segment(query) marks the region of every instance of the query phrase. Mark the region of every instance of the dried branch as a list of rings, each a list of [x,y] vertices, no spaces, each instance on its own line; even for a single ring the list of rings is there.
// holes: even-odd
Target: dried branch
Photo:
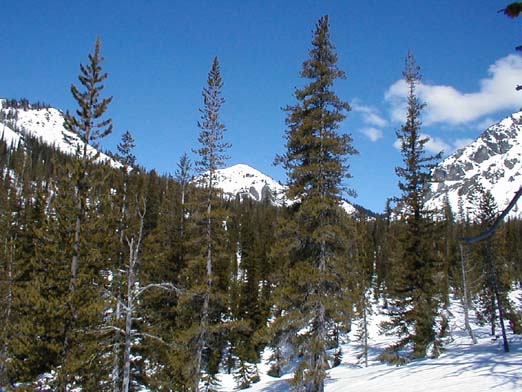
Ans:
[[[468,244],[473,244],[484,240],[492,236],[496,231],[501,223],[511,210],[516,204],[518,200],[522,195],[522,188],[521,186],[509,204],[504,210],[496,219],[492,226],[483,232],[476,236],[472,237],[465,237],[459,239]]]

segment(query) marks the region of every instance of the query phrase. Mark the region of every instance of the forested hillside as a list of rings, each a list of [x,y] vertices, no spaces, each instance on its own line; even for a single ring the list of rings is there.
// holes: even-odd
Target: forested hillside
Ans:
[[[65,130],[77,136],[69,155],[26,134],[22,142],[0,144],[0,389],[34,391],[211,391],[218,386],[220,373],[233,373],[238,388],[246,388],[259,379],[257,368],[263,352],[269,352],[270,376],[279,377],[294,363],[291,389],[298,391],[324,391],[327,372],[343,362],[342,342],[356,325],[363,366],[368,354],[368,324],[373,302],[380,301],[387,321],[381,327],[390,337],[390,345],[379,354],[383,362],[397,364],[440,355],[452,332],[448,319],[450,300],[462,301],[466,318],[474,313],[493,335],[522,332],[521,318],[508,295],[522,284],[522,220],[510,218],[488,240],[470,245],[460,240],[488,229],[500,213],[490,193],[479,188],[470,202],[474,210],[429,209],[425,201],[432,170],[440,156],[426,154],[420,118],[424,105],[416,94],[421,75],[412,53],[408,54],[403,76],[409,88],[407,118],[396,134],[401,144],[401,165],[396,168],[401,195],[391,202],[385,216],[363,213],[349,215],[341,206],[350,189],[350,158],[356,153],[351,135],[341,130],[351,106],[335,93],[335,81],[344,78],[330,37],[327,16],[316,23],[309,55],[302,67],[303,86],[294,92],[295,101],[286,107],[285,153],[275,159],[287,172],[290,206],[274,205],[271,199],[224,198],[215,174],[226,165],[229,145],[220,111],[225,103],[219,58],[213,59],[204,90],[193,160],[183,154],[174,175],[162,175],[137,165],[132,134],[125,131],[117,151],[109,154],[122,165],[100,160],[99,142],[113,130],[108,114],[112,98],[105,95],[100,39],[80,72],[79,85],[70,88],[79,108],[65,115]],[[5,100],[4,107],[24,110],[27,101]]]

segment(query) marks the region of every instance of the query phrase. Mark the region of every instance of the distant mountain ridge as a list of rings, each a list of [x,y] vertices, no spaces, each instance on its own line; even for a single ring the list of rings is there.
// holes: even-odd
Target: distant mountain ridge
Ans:
[[[249,198],[258,201],[268,200],[275,205],[281,206],[288,203],[285,195],[286,187],[271,177],[248,165],[244,164],[237,164],[217,171],[217,187],[221,189],[228,197],[232,197]]]
[[[244,164],[237,164],[217,171],[217,187],[223,190],[226,196],[233,197],[250,198],[257,201],[269,200],[273,204],[279,206],[290,205],[295,202],[286,198],[286,193],[287,187],[271,177],[248,165]],[[341,205],[348,214],[355,214],[359,209],[347,201],[343,201]]]
[[[506,207],[516,192],[522,185],[522,111],[513,114],[490,126],[474,141],[470,145],[458,150],[435,167],[433,171],[433,181],[427,203],[430,208],[442,208],[448,200],[454,214],[458,211],[460,205],[465,211],[472,211],[474,207],[469,199],[476,191],[478,184],[485,190],[490,191],[501,211]],[[517,208],[512,213],[517,214]]]
[[[475,192],[477,184],[490,191],[494,197],[500,210],[504,209],[522,184],[522,110],[509,116],[485,130],[476,140],[466,147],[457,151],[442,161],[433,171],[433,180],[427,202],[430,208],[443,208],[447,199],[454,213],[458,211],[459,203],[466,212],[473,209],[468,197]],[[64,129],[64,115],[60,110],[44,105],[31,106],[28,102],[14,108],[8,100],[0,99],[0,138],[12,145],[23,144],[25,137],[31,136],[68,154],[74,155],[78,146],[82,147],[83,143],[78,136]],[[239,164],[218,171],[218,185],[228,197],[248,197],[259,202],[268,198],[273,204],[279,206],[291,204],[285,195],[286,187],[269,176],[245,164]],[[365,209],[343,201],[343,206],[349,214]],[[99,159],[103,161],[108,160],[117,167],[119,163],[105,154],[101,153]],[[89,152],[94,155],[97,151],[93,147],[89,146]],[[522,206],[514,209],[516,215]],[[64,134],[68,136],[69,141],[65,141]],[[371,211],[363,211],[367,214]]]
[[[53,146],[65,153],[70,155],[74,155],[78,147],[83,148],[84,144],[76,134],[65,129],[64,124],[64,114],[59,110],[46,105],[39,105],[35,107],[23,100],[23,105],[13,105],[13,100],[0,99],[0,137],[10,145],[16,145],[23,143],[25,136],[30,136],[35,138],[48,145]],[[100,152],[99,161],[109,161],[114,166],[119,166],[120,164],[105,154]],[[88,154],[96,155],[97,150],[93,147],[88,145]],[[64,134],[69,140],[65,141]]]

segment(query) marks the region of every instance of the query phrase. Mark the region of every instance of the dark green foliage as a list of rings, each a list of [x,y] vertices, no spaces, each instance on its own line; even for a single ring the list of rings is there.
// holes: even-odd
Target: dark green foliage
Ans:
[[[184,222],[185,208],[182,209],[183,235],[187,237],[185,264],[181,274],[184,280],[180,282],[185,291],[179,301],[179,321],[185,328],[178,336],[179,344],[187,350],[182,357],[188,361],[183,363],[187,379],[194,391],[207,390],[215,384],[215,374],[219,371],[219,367],[226,342],[222,337],[228,325],[222,325],[228,313],[227,294],[231,277],[231,261],[234,256],[234,251],[227,239],[226,226],[222,223],[227,220],[223,202],[218,196],[220,191],[216,187],[216,170],[222,167],[227,158],[226,151],[231,145],[223,141],[225,128],[220,119],[220,111],[224,101],[221,92],[223,85],[217,56],[213,61],[203,93],[203,106],[200,110],[201,118],[197,125],[200,130],[198,137],[199,147],[193,151],[199,156],[195,163],[199,176],[198,181],[204,192],[197,193],[191,202],[190,221]],[[183,177],[186,177],[187,161],[181,163]],[[184,203],[184,192],[182,198]]]
[[[345,179],[349,177],[347,161],[349,155],[356,153],[351,144],[351,136],[338,131],[349,105],[338,97],[332,89],[334,81],[345,76],[343,71],[337,67],[337,58],[329,36],[328,16],[324,16],[317,23],[308,60],[304,61],[301,76],[310,82],[294,93],[298,104],[286,108],[288,129],[285,134],[287,152],[275,160],[286,168],[288,179],[288,196],[297,200],[291,218],[281,221],[273,256],[282,267],[275,299],[278,311],[273,327],[278,340],[291,336],[295,354],[301,357],[293,382],[294,390],[323,391],[328,361],[329,333],[346,325],[350,308],[345,284],[350,262],[347,251],[349,245],[347,225],[344,211],[340,207]]]
[[[132,152],[135,146],[134,139],[129,131],[126,131],[122,136],[121,142],[117,145],[118,153],[118,157],[121,163],[125,166],[132,168],[136,165],[136,158]]]
[[[472,245],[471,249],[474,253],[475,264],[479,266],[480,275],[476,278],[479,282],[477,297],[478,301],[477,317],[484,322],[489,322],[492,336],[496,334],[497,321],[500,326],[505,352],[509,352],[509,346],[507,338],[505,321],[506,317],[512,319],[511,323],[516,326],[518,322],[518,318],[509,299],[508,294],[512,280],[512,270],[506,261],[505,256],[507,248],[503,229],[500,235],[496,234],[496,238],[489,237]],[[476,206],[476,223],[481,232],[491,227],[498,218],[497,207],[492,195],[479,186],[476,191],[474,202]]]
[[[200,157],[196,162],[196,168],[199,174],[203,176],[203,181],[209,181],[208,188],[212,190],[212,177],[217,169],[223,167],[224,163],[228,158],[226,151],[232,146],[228,143],[223,141],[224,133],[226,129],[219,117],[221,108],[225,101],[221,94],[223,86],[220,70],[219,59],[215,57],[208,75],[207,84],[202,93],[204,104],[200,110],[201,118],[197,127],[201,129],[197,140],[201,146],[193,151]]]
[[[510,4],[505,8],[506,9],[501,10],[507,17],[514,18],[518,17],[522,12],[522,2],[514,2]]]
[[[101,98],[106,73],[102,72],[99,39],[86,65],[80,65],[80,87],[70,87],[79,109],[66,117],[66,127],[76,135],[67,139],[78,147],[72,158],[25,135],[22,145],[11,148],[0,140],[0,389],[39,390],[37,379],[46,374],[49,378],[43,390],[125,391],[129,390],[182,391],[214,390],[219,383],[218,372],[233,374],[239,388],[246,388],[258,380],[257,365],[266,346],[272,347],[269,376],[280,377],[296,364],[292,388],[299,391],[323,391],[327,369],[343,361],[341,344],[352,325],[357,325],[361,362],[368,354],[368,325],[374,303],[380,299],[391,317],[387,329],[397,337],[397,343],[381,354],[380,359],[398,364],[429,354],[437,355],[448,326],[445,313],[451,293],[462,297],[464,279],[460,277],[458,238],[483,230],[497,214],[490,194],[483,193],[477,203],[482,214],[472,219],[460,211],[458,220],[448,206],[437,220],[423,203],[435,158],[425,155],[425,142],[420,133],[422,105],[414,91],[421,78],[412,56],[408,56],[405,78],[409,88],[407,121],[398,132],[404,165],[398,169],[401,209],[381,217],[361,208],[352,218],[340,206],[345,194],[355,193],[346,187],[350,156],[356,153],[350,135],[339,132],[349,106],[333,92],[333,84],[346,76],[338,67],[334,46],[330,43],[328,17],[321,18],[316,26],[311,49],[300,73],[307,83],[295,91],[296,104],[287,107],[286,152],[275,159],[288,173],[290,207],[274,208],[267,192],[260,203],[247,199],[225,200],[216,185],[216,171],[226,163],[229,144],[224,141],[225,126],[221,120],[222,82],[218,59],[214,59],[204,90],[195,163],[198,184],[194,181],[189,155],[182,155],[174,178],[138,167],[133,153],[134,139],[125,131],[115,156],[123,165],[117,169],[98,161],[99,142],[113,130],[111,120],[104,117],[112,98]],[[522,283],[521,221],[512,219],[498,229],[495,240],[465,250],[465,256],[476,268],[469,271],[469,296],[475,300],[477,313],[496,335],[499,315],[503,314],[514,332],[521,332],[520,316],[507,298],[510,288]],[[3,100],[3,122],[16,120],[19,110],[44,109],[49,105],[21,100]],[[513,17],[520,15],[519,2],[506,7],[506,14]]]
[[[79,107],[76,111],[75,115],[67,112],[65,116],[65,128],[77,135],[84,144],[82,148],[79,148],[80,157],[91,160],[96,159],[99,153],[89,157],[88,144],[99,150],[98,146],[99,140],[109,135],[112,131],[112,123],[111,119],[102,119],[113,97],[105,98],[101,98],[101,92],[103,89],[103,83],[109,74],[103,72],[101,65],[104,59],[100,54],[101,44],[101,40],[97,38],[95,44],[93,53],[88,56],[89,61],[87,65],[80,64],[80,68],[81,72],[78,78],[85,91],[80,90],[75,85],[71,85],[71,92]],[[70,140],[74,146],[74,141]]]
[[[236,371],[234,375],[234,379],[239,389],[245,389],[250,387],[252,383],[255,383],[259,381],[259,375],[256,366],[248,363],[246,361],[240,360],[239,364]]]
[[[109,201],[107,197],[101,197],[98,204],[94,204],[100,185],[104,180],[104,172],[101,166],[94,163],[100,155],[98,141],[112,132],[111,119],[101,120],[112,98],[104,98],[100,97],[107,74],[102,72],[101,63],[103,59],[100,54],[101,41],[97,38],[94,49],[94,53],[89,55],[89,61],[87,65],[80,64],[79,80],[85,91],[80,91],[75,85],[71,85],[71,92],[79,107],[74,115],[66,113],[64,127],[75,134],[83,144],[78,143],[72,138],[64,137],[76,147],[76,157],[62,181],[56,207],[61,229],[67,232],[64,249],[71,259],[70,272],[69,292],[65,302],[67,307],[65,318],[62,363],[58,368],[57,390],[64,391],[76,383],[98,385],[102,382],[95,374],[99,374],[99,366],[103,366],[102,359],[103,351],[96,347],[99,337],[96,331],[103,323],[103,311],[105,307],[102,294],[106,276],[103,272],[109,270],[108,257],[103,253],[106,248],[105,243],[112,235],[96,228],[96,220],[104,216],[103,210]],[[97,148],[96,152],[91,152],[89,145]],[[86,235],[92,230],[92,236]],[[105,229],[111,225],[104,225]]]
[[[419,71],[412,54],[408,53],[405,69],[403,73],[408,89],[406,122],[396,134],[400,142],[403,166],[396,168],[401,192],[398,202],[400,220],[394,223],[394,231],[389,233],[389,237],[394,235],[387,241],[394,246],[390,249],[390,256],[393,276],[389,279],[389,293],[392,298],[388,311],[391,320],[383,325],[385,331],[396,336],[399,340],[388,350],[397,351],[411,345],[411,356],[415,358],[424,357],[431,351],[431,355],[437,355],[441,331],[436,329],[438,317],[442,317],[440,323],[444,323],[444,317],[440,314],[442,277],[438,274],[442,260],[437,250],[437,241],[440,235],[425,204],[425,198],[431,176],[430,172],[440,155],[432,156],[426,155],[425,146],[427,139],[420,134],[421,123],[420,118],[424,105],[416,95],[416,88],[421,79]]]

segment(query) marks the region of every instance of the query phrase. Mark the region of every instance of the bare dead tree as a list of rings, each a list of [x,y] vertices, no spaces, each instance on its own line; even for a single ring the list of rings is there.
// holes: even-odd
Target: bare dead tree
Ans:
[[[462,283],[463,295],[462,304],[463,304],[465,328],[469,335],[472,340],[473,344],[477,344],[477,340],[474,335],[473,331],[469,322],[469,292],[468,281],[467,277],[468,269],[467,260],[465,256],[463,243],[459,244],[460,249],[461,263]]]

